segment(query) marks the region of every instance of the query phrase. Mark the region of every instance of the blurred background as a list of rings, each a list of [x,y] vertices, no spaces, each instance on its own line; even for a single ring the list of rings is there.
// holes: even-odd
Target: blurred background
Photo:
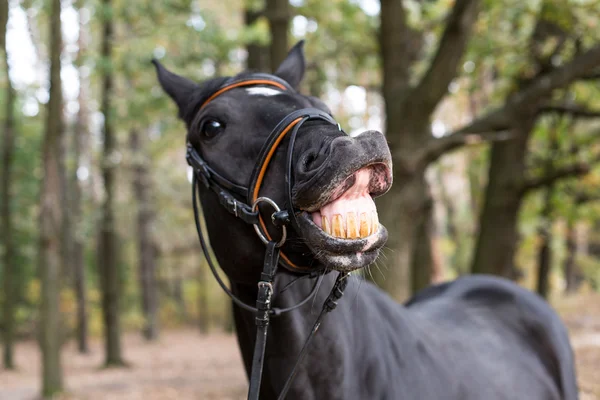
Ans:
[[[158,86],[150,60],[154,57],[175,72],[198,81],[245,70],[273,71],[296,41],[306,39],[307,72],[301,91],[322,98],[349,134],[375,128],[386,133],[393,154],[395,181],[391,192],[377,201],[381,219],[391,236],[383,255],[364,275],[400,301],[432,283],[472,273],[489,273],[507,277],[551,300],[569,327],[576,353],[582,399],[600,399],[600,117],[600,0],[0,0],[1,88],[0,133],[0,322],[3,356],[0,371],[0,400],[55,398],[70,399],[243,399],[247,386],[232,327],[231,306],[210,275],[197,243],[190,198],[190,172],[185,161],[185,126],[176,119],[176,108]]]

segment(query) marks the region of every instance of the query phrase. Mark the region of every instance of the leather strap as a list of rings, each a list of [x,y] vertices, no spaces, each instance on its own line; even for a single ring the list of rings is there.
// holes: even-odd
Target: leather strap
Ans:
[[[232,182],[219,174],[207,164],[204,160],[192,146],[192,145],[188,143],[186,153],[186,159],[189,165],[193,167],[199,175],[199,179],[206,187],[210,187],[210,183],[213,182],[222,188],[232,192],[244,198],[247,198],[248,192],[247,188]]]
[[[276,242],[271,241],[266,244],[266,250],[261,279],[258,283],[258,293],[256,303],[257,312],[256,315],[256,338],[253,356],[251,373],[248,400],[258,400],[261,382],[268,329],[270,318],[270,314],[273,291],[273,283],[278,264],[279,254],[279,249]]]
[[[338,277],[337,277],[333,287],[324,304],[321,311],[314,324],[312,329],[307,338],[301,350],[289,376],[285,383],[284,387],[280,393],[278,400],[284,400],[298,371],[298,368],[305,356],[310,342],[320,326],[325,315],[333,310],[337,307],[337,303],[341,298],[348,283],[349,274],[339,273]]]

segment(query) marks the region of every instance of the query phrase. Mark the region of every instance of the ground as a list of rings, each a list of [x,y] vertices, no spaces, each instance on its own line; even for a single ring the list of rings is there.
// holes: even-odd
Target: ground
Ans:
[[[600,400],[600,294],[577,296],[561,299],[553,302],[570,331],[572,344],[576,354],[577,371],[581,400]]]
[[[209,400],[246,399],[247,385],[235,337],[227,334],[212,334],[204,336],[193,330],[164,332],[157,343],[147,343],[137,334],[127,334],[124,339],[125,355],[130,367],[122,369],[101,369],[102,357],[102,347],[99,341],[92,342],[90,355],[79,355],[71,342],[66,346],[63,355],[67,393],[59,400],[167,400],[171,399],[186,400]],[[590,296],[581,296],[556,302],[557,307],[569,327],[576,356],[581,400],[600,400],[600,295]],[[39,352],[34,342],[21,342],[16,349],[18,372],[0,370],[0,400],[33,400],[39,392]]]

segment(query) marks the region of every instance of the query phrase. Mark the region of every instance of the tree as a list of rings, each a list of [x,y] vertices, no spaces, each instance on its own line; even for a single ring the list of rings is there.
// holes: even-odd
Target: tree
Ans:
[[[3,127],[2,174],[0,182],[0,203],[1,207],[0,214],[0,235],[3,245],[2,252],[3,276],[3,318],[2,322],[3,328],[3,364],[6,369],[14,369],[13,348],[15,324],[16,280],[15,250],[13,220],[11,210],[13,199],[11,188],[13,179],[12,173],[15,130],[15,104],[16,94],[11,81],[9,70],[6,34],[9,16],[9,4],[6,0],[0,7],[0,45],[2,49],[6,84],[5,97],[5,111]]]
[[[285,58],[289,50],[289,24],[291,16],[289,0],[266,0],[266,15],[269,22],[271,41],[269,49],[270,49],[270,69],[274,73]]]
[[[517,86],[519,90],[508,98],[513,102],[525,93],[531,94],[527,103],[522,103],[522,107],[513,109],[511,123],[513,137],[509,140],[492,144],[488,183],[483,210],[480,219],[480,230],[471,271],[478,273],[489,273],[508,277],[511,270],[517,242],[517,224],[518,214],[524,195],[536,188],[541,187],[570,174],[570,167],[559,171],[553,170],[549,176],[529,180],[527,176],[526,159],[528,152],[528,145],[541,108],[550,100],[554,89],[566,86],[593,70],[600,61],[600,45],[587,51],[579,50],[571,60],[557,67],[553,66],[552,59],[560,56],[564,59],[565,44],[573,40],[573,24],[564,27],[555,21],[554,4],[549,0],[542,5],[536,25],[530,40],[529,51],[534,72],[531,67],[524,70],[518,78]],[[570,11],[566,6],[560,9],[569,16]],[[572,166],[577,170],[579,166]]]
[[[268,46],[262,44],[260,38],[256,37],[256,34],[251,34],[246,46],[247,53],[246,68],[253,71],[268,72],[271,68],[269,60],[270,55]],[[260,9],[254,1],[247,0],[244,9],[244,22],[247,29],[252,32],[256,30],[261,19],[264,18],[264,11]]]
[[[142,298],[142,309],[145,320],[143,335],[148,340],[158,339],[158,307],[156,273],[156,260],[157,254],[152,232],[155,214],[150,195],[152,187],[151,182],[151,176],[148,165],[148,159],[142,135],[137,128],[131,128],[130,133],[130,145],[133,167],[132,183],[135,201],[138,207],[137,214],[137,234],[138,268],[140,287]]]
[[[394,184],[391,191],[379,200],[380,219],[389,231],[388,246],[393,250],[384,261],[386,265],[386,279],[377,283],[397,297],[405,296],[399,283],[405,281],[407,268],[412,272],[411,289],[416,291],[429,283],[432,260],[431,248],[432,200],[424,174],[427,165],[447,150],[435,150],[437,143],[431,136],[429,127],[431,115],[447,91],[448,86],[455,77],[473,25],[478,17],[479,0],[457,0],[448,18],[434,58],[418,84],[411,86],[411,69],[418,59],[423,34],[409,26],[406,10],[402,2],[395,0],[381,0],[380,44],[383,84],[382,92],[385,103],[386,125],[385,129],[394,161]]]
[[[62,187],[61,180],[64,176],[61,169],[60,150],[63,133],[63,113],[61,79],[60,75],[61,67],[61,0],[52,0],[49,37],[50,73],[50,95],[47,107],[44,139],[43,160],[44,177],[42,182],[40,208],[40,273],[42,288],[40,307],[40,343],[42,354],[42,375],[43,379],[42,392],[43,396],[50,397],[62,390],[62,371],[60,353],[62,339],[60,310],[59,305],[60,297],[61,267],[63,263],[62,232]]]
[[[515,226],[519,203],[518,192],[497,193],[521,180],[528,134],[535,122],[536,107],[556,89],[563,87],[590,72],[600,62],[600,46],[580,50],[568,63],[550,68],[519,87],[505,98],[504,104],[477,117],[468,124],[440,138],[434,138],[430,131],[431,114],[446,94],[450,83],[457,77],[458,70],[481,5],[475,0],[457,0],[445,19],[446,23],[436,48],[421,78],[412,86],[412,70],[419,61],[418,53],[423,40],[423,32],[409,25],[406,11],[401,2],[392,0],[381,0],[380,48],[383,74],[383,93],[387,118],[386,132],[394,160],[394,185],[391,191],[379,200],[382,223],[390,230],[388,245],[392,250],[385,261],[387,279],[378,283],[399,298],[407,293],[398,293],[399,283],[407,280],[406,267],[410,268],[412,279],[412,290],[416,291],[429,283],[432,269],[431,234],[431,218],[432,198],[424,175],[425,169],[442,155],[466,145],[492,140],[493,146],[489,181],[481,221],[480,236],[475,265],[490,265],[485,261],[479,261],[482,253],[488,260],[496,256],[505,261],[514,250],[516,236],[508,238],[503,246],[490,250],[493,245]],[[490,210],[497,210],[498,204],[503,208],[501,218]],[[482,246],[481,242],[490,240],[490,245]],[[485,7],[494,7],[492,3],[486,3]]]
[[[119,305],[120,292],[118,234],[116,228],[115,210],[116,206],[116,169],[118,162],[115,158],[117,141],[114,129],[114,112],[112,105],[114,87],[113,50],[114,33],[113,26],[114,10],[111,0],[103,0],[101,9],[102,27],[102,43],[101,52],[103,68],[101,74],[101,111],[104,117],[103,128],[103,155],[101,165],[102,176],[104,185],[104,194],[98,251],[98,269],[100,274],[105,342],[105,363],[107,367],[124,365],[121,348],[120,310]]]
[[[73,271],[73,281],[77,304],[77,338],[78,348],[81,353],[89,352],[88,339],[88,320],[85,265],[84,258],[84,247],[82,204],[82,184],[78,175],[82,162],[84,150],[89,136],[88,127],[89,123],[88,106],[88,82],[82,71],[88,41],[87,34],[87,29],[84,23],[85,2],[81,0],[77,3],[79,15],[79,31],[77,60],[80,84],[78,98],[79,107],[76,118],[74,130],[74,143],[73,147],[75,161],[70,180],[71,193],[70,206],[73,229],[73,240],[70,257],[71,264]]]

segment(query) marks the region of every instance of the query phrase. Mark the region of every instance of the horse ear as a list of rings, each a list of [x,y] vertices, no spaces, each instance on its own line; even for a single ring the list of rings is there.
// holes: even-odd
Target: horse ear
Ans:
[[[304,76],[305,71],[304,42],[302,39],[290,50],[287,56],[280,65],[275,73],[275,75],[285,80],[294,88],[298,87]]]
[[[190,80],[173,73],[168,70],[159,62],[155,58],[151,61],[155,65],[159,82],[164,90],[176,103],[179,109],[179,115],[182,116],[190,98],[190,95],[198,88],[197,84]]]

